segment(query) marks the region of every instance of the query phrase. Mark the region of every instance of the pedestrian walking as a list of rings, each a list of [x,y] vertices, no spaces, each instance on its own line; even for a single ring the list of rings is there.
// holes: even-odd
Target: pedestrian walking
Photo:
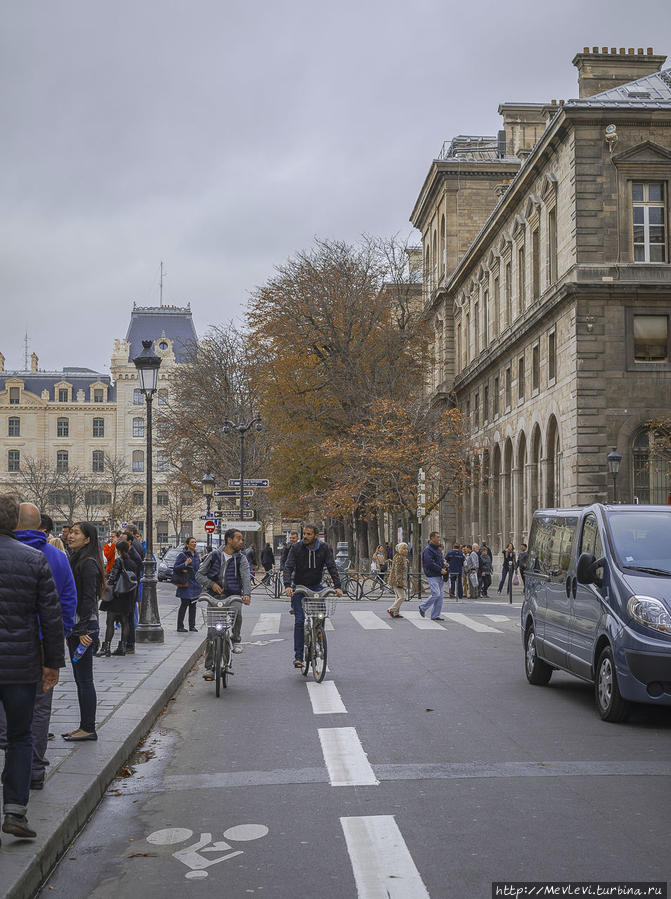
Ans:
[[[2,774],[3,814],[2,832],[22,838],[34,839],[37,833],[29,826],[27,818],[33,756],[31,729],[37,688],[40,683],[43,691],[52,690],[59,680],[59,669],[65,666],[63,618],[55,582],[46,556],[39,550],[20,542],[14,533],[19,517],[19,505],[14,496],[0,495],[0,702],[4,708],[7,725],[7,746]]]
[[[469,598],[476,598],[479,596],[480,584],[479,575],[480,567],[479,544],[473,542],[470,552],[466,558],[465,567],[468,573],[468,580]]]
[[[386,553],[388,561],[392,561],[395,554],[394,549],[391,542],[388,541],[386,544]]]
[[[386,551],[384,546],[380,543],[377,547],[371,558],[371,571],[382,573],[386,573],[388,566],[388,561]]]
[[[502,576],[498,587],[497,594],[501,593],[508,577],[512,580],[516,566],[516,556],[513,543],[509,541],[503,554],[503,559]]]
[[[480,585],[480,595],[484,597],[488,597],[488,590],[491,585],[493,568],[493,560],[488,548],[489,547],[483,546],[480,552],[480,567],[479,571]]]
[[[248,561],[250,569],[250,573],[252,577],[253,577],[257,567],[257,560],[256,551],[254,546],[255,545],[251,544],[244,550],[244,554]]]
[[[291,531],[288,540],[285,544],[282,549],[280,560],[280,574],[283,575],[284,569],[289,552],[291,548],[298,540],[299,536],[297,531]]]
[[[423,618],[430,609],[430,619],[440,621],[444,620],[440,614],[442,610],[444,586],[443,575],[448,573],[440,547],[440,533],[433,531],[429,537],[429,542],[422,552],[422,566],[430,588],[430,597],[418,606],[420,614]]]
[[[274,567],[275,557],[271,545],[267,542],[261,554],[261,562],[265,570],[265,575],[262,581],[265,584],[269,582],[273,567]]]
[[[448,567],[449,587],[449,597],[454,598],[456,593],[456,598],[463,598],[462,576],[465,557],[458,543],[453,543],[452,548],[445,556],[445,561]]]
[[[393,618],[404,618],[399,612],[403,602],[407,600],[408,570],[409,561],[408,554],[408,543],[402,542],[396,545],[396,551],[392,559],[391,568],[389,575],[389,586],[393,588],[396,599],[392,606],[385,611]]]
[[[116,557],[111,571],[107,578],[107,590],[104,598],[100,605],[100,611],[106,611],[106,630],[104,640],[96,656],[110,657],[111,655],[125,656],[129,633],[129,623],[134,611],[138,583],[136,573],[129,560],[130,544],[125,540],[117,540],[115,544]],[[111,644],[115,630],[115,621],[120,622],[120,639],[117,647],[112,653]]]
[[[200,567],[201,560],[196,548],[196,541],[194,537],[188,537],[182,550],[175,560],[173,568],[173,583],[177,584],[176,596],[181,600],[177,618],[177,632],[186,632],[184,621],[187,610],[189,631],[197,632],[196,621],[197,601],[202,589],[195,577]]]
[[[80,726],[73,731],[62,735],[65,740],[75,742],[97,739],[95,723],[97,700],[93,676],[93,655],[98,650],[99,641],[98,601],[101,597],[105,581],[104,568],[95,525],[87,522],[80,522],[73,525],[68,538],[71,554],[70,558],[77,594],[76,622],[67,642],[77,690],[80,713]],[[80,646],[84,648],[78,652],[75,662],[75,654]]]
[[[520,543],[520,551],[517,558],[517,567],[521,577],[523,585],[525,584],[525,573],[528,566],[528,548],[526,543]]]
[[[15,534],[17,541],[40,551],[46,558],[54,580],[61,608],[65,636],[69,633],[74,625],[76,604],[76,591],[71,569],[66,555],[48,542],[46,531],[42,530],[42,523],[39,511],[36,506],[30,503],[22,503],[19,507],[19,517]],[[31,779],[31,789],[43,789],[46,770],[49,763],[46,757],[53,696],[53,690],[44,691],[40,681],[37,686],[31,730],[33,747]],[[6,718],[0,703],[0,750],[6,750],[7,746]]]

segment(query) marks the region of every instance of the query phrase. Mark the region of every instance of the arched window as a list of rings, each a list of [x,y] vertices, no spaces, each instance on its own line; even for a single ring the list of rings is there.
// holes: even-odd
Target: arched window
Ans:
[[[437,287],[438,283],[438,255],[437,236],[437,232],[438,231],[434,230],[433,235],[432,253],[433,259],[433,269],[432,273],[433,287]]]
[[[144,418],[134,417],[132,425],[132,436],[142,438],[145,436],[145,422]]]
[[[668,437],[662,434],[656,435],[654,431],[645,429],[638,432],[634,438],[632,448],[632,479],[634,500],[642,504],[666,504],[669,490],[671,486],[669,479],[669,463],[665,450],[668,443]]]
[[[69,419],[65,417],[59,417],[57,420],[57,437],[69,437]]]
[[[135,450],[132,454],[132,468],[133,472],[139,473],[144,472],[144,451],[140,450]]]
[[[446,256],[447,254],[445,228],[445,217],[443,213],[441,217],[440,232],[440,263],[441,275],[444,275],[446,271]]]

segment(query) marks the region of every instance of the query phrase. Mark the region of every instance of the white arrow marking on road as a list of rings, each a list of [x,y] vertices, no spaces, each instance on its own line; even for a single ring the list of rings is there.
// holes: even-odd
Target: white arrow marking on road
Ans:
[[[446,618],[456,623],[461,624],[474,631],[481,632],[502,633],[502,631],[481,622],[478,622],[470,618],[466,615],[462,613],[444,613]]]
[[[281,613],[261,613],[258,621],[254,627],[251,634],[252,637],[262,635],[279,633],[281,617]]]
[[[423,618],[418,611],[404,611],[403,614],[410,622],[412,624],[419,629],[434,629],[445,631],[441,624],[428,618]]]
[[[318,732],[326,765],[328,770],[331,786],[378,785],[379,783],[364,751],[355,728],[351,727],[343,728],[319,728]]]
[[[306,683],[314,714],[327,714],[348,713],[345,706],[334,682],[332,681],[325,681],[321,683],[311,682]]]
[[[351,611],[351,614],[360,625],[365,629],[391,629],[391,626],[386,622],[382,620],[372,611]]]
[[[414,863],[407,846],[393,816],[340,817],[357,887],[358,899],[429,899],[429,894]]]

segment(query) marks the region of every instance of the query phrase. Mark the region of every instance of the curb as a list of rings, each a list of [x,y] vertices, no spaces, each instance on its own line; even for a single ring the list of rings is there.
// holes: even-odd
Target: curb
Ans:
[[[61,764],[51,779],[54,788],[38,798],[32,793],[29,809],[30,822],[38,832],[34,853],[24,856],[4,855],[3,862],[14,862],[15,871],[4,871],[5,899],[24,899],[35,895],[98,805],[120,770],[132,755],[139,742],[149,731],[165,706],[184,680],[202,653],[206,642],[204,637],[182,661],[166,682],[160,671],[173,660],[174,652],[161,662],[139,687],[139,692],[151,700],[149,706],[132,697],[121,705],[98,730],[98,743],[86,744],[87,754],[78,753]]]

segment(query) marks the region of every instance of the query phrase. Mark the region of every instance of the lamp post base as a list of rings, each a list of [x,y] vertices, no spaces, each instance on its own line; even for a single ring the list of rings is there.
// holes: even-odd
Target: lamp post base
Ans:
[[[136,628],[136,642],[141,643],[164,643],[164,631],[161,625],[145,625],[139,624]]]
[[[142,588],[142,596],[139,620],[136,630],[136,642],[145,643],[164,643],[164,631],[160,622],[157,599],[157,580],[155,572],[156,561],[152,553],[148,552],[144,560],[145,574],[141,580]]]

